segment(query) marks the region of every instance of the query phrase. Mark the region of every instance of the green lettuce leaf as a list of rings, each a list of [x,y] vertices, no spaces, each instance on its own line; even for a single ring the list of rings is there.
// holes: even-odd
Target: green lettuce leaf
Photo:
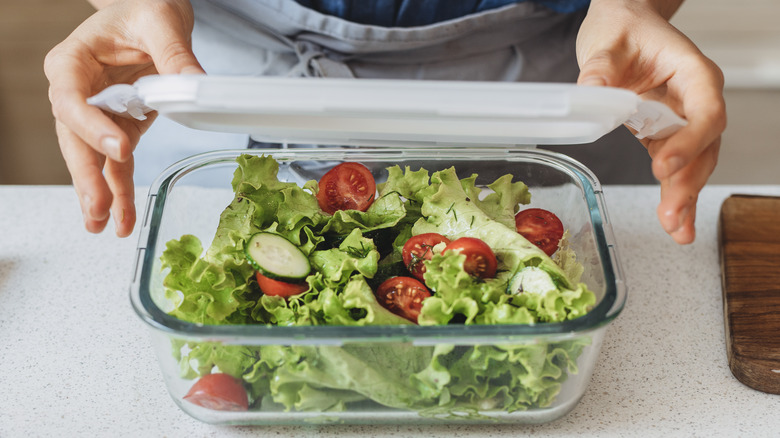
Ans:
[[[271,157],[241,156],[232,182],[236,197],[222,212],[215,237],[205,252],[198,238],[188,235],[169,242],[161,258],[163,268],[169,271],[164,280],[165,296],[175,307],[171,315],[198,324],[266,324],[282,326],[331,326],[407,325],[412,323],[379,305],[371,286],[402,269],[401,248],[411,235],[434,231],[454,239],[465,236],[480,238],[493,248],[500,266],[496,279],[476,279],[463,270],[464,256],[453,253],[434,256],[426,265],[425,281],[434,294],[423,302],[419,325],[474,324],[529,324],[570,319],[586,314],[596,298],[579,280],[583,270],[564,240],[555,261],[514,231],[514,215],[519,205],[530,202],[528,187],[507,175],[494,181],[483,194],[475,174],[459,180],[453,168],[434,173],[395,166],[389,167],[387,181],[378,185],[378,197],[366,212],[342,211],[329,216],[320,210],[315,196],[318,188],[315,180],[301,186],[278,181],[279,164]],[[489,411],[515,411],[551,405],[569,374],[577,373],[577,359],[589,342],[587,336],[567,341],[513,345],[451,345],[419,346],[399,341],[324,346],[302,345],[233,346],[210,342],[172,341],[173,353],[183,378],[192,379],[218,370],[244,380],[254,409],[268,404],[292,410],[326,412],[346,410],[355,403],[375,403],[387,407],[417,410],[422,416],[475,418]],[[245,241],[258,230],[278,233],[300,247],[314,268],[306,280],[310,290],[287,299],[261,294],[244,254]],[[513,293],[507,289],[510,281],[523,267],[534,266],[549,273],[556,289],[542,293]],[[390,231],[391,251],[380,253],[380,242]]]
[[[424,347],[404,343],[352,344],[341,346],[221,346],[215,343],[177,343],[174,351],[180,361],[182,377],[192,378],[218,371],[243,379],[247,384],[251,398],[256,404],[275,403],[288,410],[328,412],[346,410],[351,403],[376,403],[387,407],[418,410],[423,415],[440,417],[473,416],[479,412],[524,410],[549,406],[555,399],[568,375],[578,373],[577,359],[589,342],[586,337],[558,342],[512,345],[459,346],[448,344]]]
[[[371,279],[376,272],[379,255],[373,240],[363,237],[362,232],[356,228],[342,241],[338,248],[319,251],[314,251],[311,255],[310,260],[315,271],[321,273],[324,281],[332,285],[345,284],[355,272]]]
[[[435,232],[453,239],[466,236],[479,238],[488,244],[493,250],[499,262],[499,271],[509,271],[510,276],[523,267],[532,264],[548,271],[565,287],[572,286],[561,269],[541,250],[515,231],[513,217],[513,209],[522,202],[528,202],[527,186],[521,183],[511,184],[507,178],[501,178],[489,186],[495,191],[479,202],[479,189],[475,187],[473,178],[460,181],[453,167],[433,174],[431,178],[431,187],[437,189],[423,202],[422,213],[425,218],[417,221],[413,229],[413,234]]]
[[[252,307],[253,302],[246,280],[255,273],[242,256],[233,255],[221,257],[219,262],[211,263],[200,257],[203,251],[200,241],[194,236],[186,235],[180,239],[168,242],[162,256],[162,269],[170,269],[170,273],[163,280],[166,298],[177,307],[170,313],[180,319],[194,323],[209,324],[230,323],[235,324],[248,323],[243,314],[244,310]]]

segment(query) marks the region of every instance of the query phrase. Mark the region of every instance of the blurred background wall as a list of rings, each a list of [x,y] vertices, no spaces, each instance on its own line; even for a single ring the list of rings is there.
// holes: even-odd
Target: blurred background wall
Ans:
[[[726,75],[726,95],[729,124],[724,136],[718,166],[709,183],[743,184],[780,183],[780,88],[780,0],[688,0],[672,21],[702,48],[703,52],[719,64]],[[0,0],[0,184],[70,184],[70,179],[58,149],[47,93],[47,82],[42,70],[43,59],[48,50],[68,35],[76,26],[94,11],[85,0]]]
[[[686,33],[700,48],[704,53],[718,64],[724,72],[726,83],[725,96],[727,105],[728,125],[723,137],[718,166],[709,183],[761,184],[765,183],[780,184],[780,0],[687,0],[672,20],[673,24]]]
[[[59,151],[47,94],[48,83],[43,73],[43,59],[48,50],[62,40],[82,21],[95,11],[85,0],[0,0],[0,184],[70,184],[70,179]]]

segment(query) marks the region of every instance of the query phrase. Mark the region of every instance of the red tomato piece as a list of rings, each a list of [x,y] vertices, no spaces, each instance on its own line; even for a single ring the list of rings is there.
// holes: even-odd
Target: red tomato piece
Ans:
[[[423,280],[423,275],[426,270],[423,261],[431,259],[433,254],[433,247],[439,243],[449,244],[450,240],[441,234],[435,233],[425,233],[411,237],[404,245],[402,252],[403,261],[410,273],[419,280]]]
[[[384,281],[377,289],[375,293],[378,302],[384,307],[395,314],[417,323],[424,299],[432,296],[426,286],[415,278],[399,276]]]
[[[517,232],[550,256],[557,250],[560,241],[564,233],[564,228],[562,223],[558,217],[553,213],[540,208],[530,208],[518,212],[515,217],[516,227]]]
[[[259,271],[256,274],[256,279],[259,287],[264,294],[274,296],[288,297],[300,294],[306,291],[309,287],[307,283],[290,283],[269,278],[263,275]]]
[[[214,410],[227,411],[246,411],[248,408],[248,395],[241,381],[227,374],[221,373],[216,373],[203,376],[193,385],[183,399],[199,406]]]
[[[462,237],[452,242],[446,246],[443,252],[454,251],[465,255],[466,259],[464,263],[464,268],[467,273],[482,278],[490,278],[495,276],[497,268],[497,259],[491,248],[481,239],[470,237]]]
[[[354,210],[365,211],[373,203],[376,192],[376,185],[375,180],[369,169],[360,163],[346,162],[336,166],[326,173],[319,181],[319,190],[317,196],[319,206],[325,212],[332,214],[339,210]]]

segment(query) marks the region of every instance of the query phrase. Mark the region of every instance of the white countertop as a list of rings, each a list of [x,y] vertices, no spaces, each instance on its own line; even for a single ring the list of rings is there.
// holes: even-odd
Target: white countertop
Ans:
[[[605,187],[605,196],[629,293],[625,309],[608,331],[596,369],[583,399],[571,413],[556,422],[535,426],[401,426],[221,427],[200,423],[179,410],[166,391],[144,324],[136,316],[129,302],[128,291],[137,238],[119,239],[110,231],[98,236],[84,232],[75,195],[71,187],[0,186],[0,437],[36,436],[175,437],[323,436],[354,437],[467,437],[478,436],[511,437],[528,435],[621,437],[648,436],[778,436],[780,432],[780,396],[758,392],[739,383],[730,373],[726,359],[719,264],[717,254],[717,218],[722,201],[732,193],[780,194],[780,186],[715,186],[705,188],[699,200],[696,243],[678,247],[661,229],[655,217],[658,187]],[[143,209],[145,192],[139,190],[139,218]]]

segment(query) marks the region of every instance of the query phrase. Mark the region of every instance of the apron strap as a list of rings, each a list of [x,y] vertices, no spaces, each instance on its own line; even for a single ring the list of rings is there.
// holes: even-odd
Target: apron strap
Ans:
[[[354,78],[355,76],[352,71],[345,63],[338,59],[327,56],[319,45],[312,42],[299,40],[294,42],[280,35],[278,35],[288,41],[294,50],[299,62],[295,64],[287,76],[324,77]]]

